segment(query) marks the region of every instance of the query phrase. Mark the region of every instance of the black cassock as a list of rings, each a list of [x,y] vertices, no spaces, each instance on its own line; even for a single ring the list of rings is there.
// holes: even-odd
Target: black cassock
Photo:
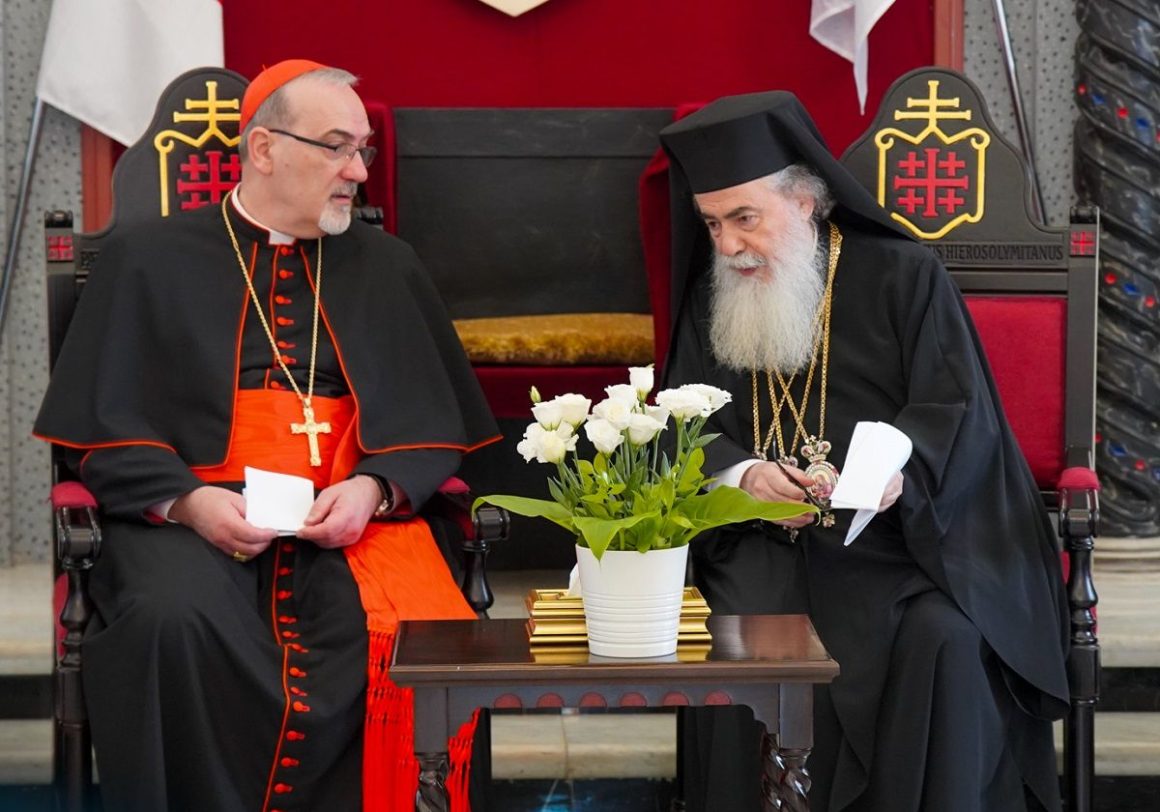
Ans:
[[[833,448],[828,458],[841,470],[856,421],[882,421],[896,426],[914,441],[902,496],[892,508],[874,518],[849,548],[842,545],[853,512],[837,510],[834,528],[808,527],[792,545],[783,529],[755,524],[726,528],[698,538],[691,547],[696,581],[718,613],[808,612],[842,673],[830,688],[815,692],[816,747],[810,761],[813,809],[831,810],[1000,812],[1025,809],[1023,785],[1049,810],[1060,807],[1050,721],[1066,713],[1067,614],[1057,546],[1037,489],[1004,417],[978,342],[952,279],[929,250],[907,240],[864,229],[852,217],[842,226],[843,242],[834,285],[825,433]],[[715,365],[708,344],[708,273],[692,281],[678,323],[666,385],[702,381],[731,391],[734,401],[711,418],[709,429],[724,435],[709,446],[706,470],[717,471],[754,456],[751,377]],[[728,721],[699,711],[686,718],[683,766],[689,809],[743,810],[757,807],[756,750],[735,745],[752,735],[737,717]],[[805,428],[818,432],[820,369],[809,400]],[[761,434],[768,429],[771,411],[765,377],[759,376]],[[783,408],[783,437],[794,436],[788,408]],[[804,372],[793,385],[794,401],[801,402]]]
[[[218,208],[208,207],[171,220],[127,230],[107,242],[77,311],[38,419],[36,433],[87,454],[81,473],[105,510],[105,545],[90,584],[97,614],[85,637],[85,680],[106,808],[122,810],[229,810],[270,809],[361,809],[362,738],[368,661],[367,621],[345,553],[282,538],[253,562],[241,567],[182,525],[149,525],[142,516],[145,508],[204,484],[189,468],[221,464],[229,448],[235,389],[288,389],[251,302]],[[357,222],[344,235],[324,238],[316,396],[354,396],[361,460],[353,470],[396,482],[418,508],[455,469],[462,453],[495,437],[496,427],[438,296],[409,246],[378,230]],[[231,220],[259,296],[300,389],[307,390],[317,241],[271,246],[267,234],[231,210]],[[309,646],[280,645],[271,632],[274,614],[292,635]]]

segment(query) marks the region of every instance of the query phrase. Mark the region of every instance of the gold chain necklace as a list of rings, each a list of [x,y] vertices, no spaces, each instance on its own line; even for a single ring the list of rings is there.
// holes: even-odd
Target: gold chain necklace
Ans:
[[[303,423],[290,423],[291,434],[306,434],[309,448],[309,462],[312,467],[318,467],[322,464],[317,434],[331,434],[330,422],[316,422],[313,408],[311,403],[314,385],[320,308],[320,298],[322,267],[322,238],[317,240],[317,251],[311,351],[308,375],[307,392],[304,396],[282,357],[271,329],[263,311],[227,212],[228,194],[223,199],[221,208],[224,223],[257,315],[268,339],[275,358],[300,401],[304,419]]]
[[[770,430],[762,444],[759,420],[759,404],[756,370],[751,371],[753,402],[755,453],[762,460],[766,459],[772,434],[776,436],[779,463],[796,467],[800,464],[795,454],[799,437],[804,441],[801,450],[810,462],[804,473],[816,482],[809,490],[827,508],[830,494],[838,482],[838,471],[826,458],[832,445],[824,439],[827,395],[833,283],[840,254],[842,239],[840,232],[833,223],[829,223],[830,239],[826,287],[815,320],[815,334],[811,358],[800,405],[794,402],[790,391],[795,375],[786,380],[780,370],[765,370],[772,409]],[[821,377],[819,399],[819,429],[816,435],[809,434],[805,427],[804,420],[818,358],[819,345],[821,350]],[[781,407],[787,404],[796,424],[788,446],[783,440],[781,428]],[[827,511],[822,516],[822,525],[828,527],[834,524],[834,516]],[[773,384],[774,374],[781,389],[781,398],[777,397]]]

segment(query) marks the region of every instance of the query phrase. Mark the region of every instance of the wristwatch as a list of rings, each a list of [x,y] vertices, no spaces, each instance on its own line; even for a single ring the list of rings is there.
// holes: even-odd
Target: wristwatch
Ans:
[[[395,505],[395,501],[393,489],[388,482],[376,476],[371,476],[379,486],[383,498],[372,514],[372,519],[383,519],[389,516],[393,512]]]

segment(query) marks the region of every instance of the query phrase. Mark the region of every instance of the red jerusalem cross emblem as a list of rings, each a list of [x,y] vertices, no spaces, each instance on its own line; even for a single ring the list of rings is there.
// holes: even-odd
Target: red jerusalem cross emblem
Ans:
[[[191,153],[186,161],[179,165],[181,175],[176,182],[176,189],[182,210],[194,209],[209,204],[218,204],[223,196],[239,182],[241,169],[238,154],[234,152],[225,153],[221,150],[208,150],[202,155]]]
[[[971,121],[972,110],[959,110],[959,98],[938,98],[938,80],[930,80],[928,98],[907,98],[907,110],[894,110],[895,122],[913,122],[917,124],[883,128],[875,134],[874,141],[878,149],[878,202],[888,210],[893,218],[920,238],[939,239],[964,222],[977,223],[984,213],[985,158],[991,135],[976,126],[963,126]]]

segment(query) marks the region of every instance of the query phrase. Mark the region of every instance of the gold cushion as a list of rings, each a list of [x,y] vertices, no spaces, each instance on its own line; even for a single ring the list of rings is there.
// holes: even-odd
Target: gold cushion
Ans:
[[[648,314],[614,313],[582,313],[467,319],[455,320],[454,324],[470,360],[478,364],[539,365],[604,364],[623,365],[644,365],[652,362],[654,357],[652,316]]]

